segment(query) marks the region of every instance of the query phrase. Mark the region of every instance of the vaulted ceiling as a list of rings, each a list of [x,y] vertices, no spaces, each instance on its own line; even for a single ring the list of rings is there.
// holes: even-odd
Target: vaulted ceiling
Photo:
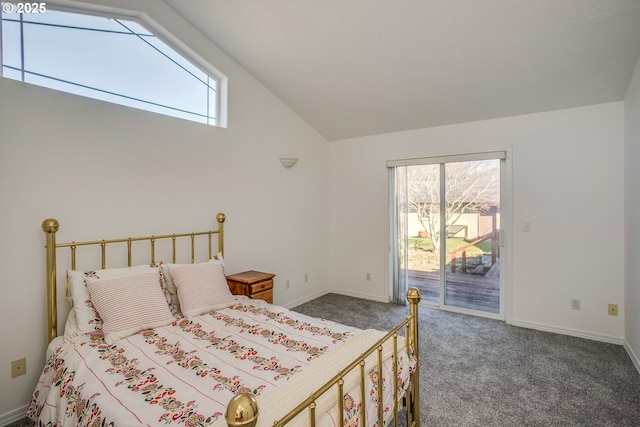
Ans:
[[[640,0],[234,0],[164,0],[328,139],[332,140],[567,108],[622,100],[640,53]]]

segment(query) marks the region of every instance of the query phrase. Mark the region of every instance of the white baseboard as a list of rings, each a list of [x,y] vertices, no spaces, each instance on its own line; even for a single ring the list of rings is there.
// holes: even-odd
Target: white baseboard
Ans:
[[[322,296],[323,296],[329,293],[331,291],[325,290],[310,295],[306,297],[296,300],[285,305],[282,306],[289,309],[290,309],[303,304],[310,301]]]
[[[363,299],[381,302],[388,303],[391,302],[383,297],[367,294],[358,293],[354,292],[346,291],[338,289],[331,289],[326,293],[332,293],[347,296]]]
[[[564,328],[555,326],[533,322],[516,320],[514,319],[511,324],[515,326],[538,330],[582,338],[598,341],[621,345],[623,344],[623,338],[619,337],[596,333],[580,330],[568,328]]]
[[[637,354],[635,354],[632,348],[626,339],[625,339],[623,343],[623,345],[628,354],[635,366],[638,372],[639,374],[640,372],[640,359]]]
[[[290,309],[307,302],[330,293],[354,297],[357,298],[382,302],[388,303],[389,302],[382,297],[366,294],[357,293],[335,289],[330,289],[315,293],[306,297],[299,299],[285,305],[283,306]]]
[[[329,290],[320,291],[300,299],[296,300],[285,305],[283,307],[291,309],[305,303],[313,300],[322,296],[329,294],[336,294],[341,295],[373,301],[385,302],[389,302],[382,297],[366,294],[362,294],[355,292],[346,292],[340,289],[327,289]]]
[[[27,416],[28,404],[21,407],[1,415],[0,416],[0,426],[5,426],[9,424],[19,420]]]

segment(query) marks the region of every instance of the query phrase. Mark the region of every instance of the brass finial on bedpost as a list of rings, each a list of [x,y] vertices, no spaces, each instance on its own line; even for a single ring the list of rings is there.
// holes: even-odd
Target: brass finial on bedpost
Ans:
[[[216,217],[216,219],[218,223],[218,245],[219,251],[222,255],[224,258],[224,228],[223,223],[225,222],[226,218],[225,214],[223,213],[218,213]]]
[[[410,348],[413,354],[419,357],[419,353],[418,308],[421,298],[421,293],[419,289],[415,288],[410,288],[407,292],[406,296],[410,306],[410,315],[411,319],[410,326]],[[412,377],[410,395],[409,407],[413,417],[413,425],[419,427],[420,425],[420,378],[419,374],[420,360],[417,360],[415,371]]]
[[[227,406],[225,417],[228,427],[255,427],[259,412],[257,402],[255,398],[251,393],[241,392],[230,400]]]
[[[56,219],[48,218],[43,221],[42,226],[43,233],[46,233],[46,278],[47,294],[48,338],[49,343],[57,336],[57,307],[56,276],[56,243],[55,234],[59,228],[59,223]]]

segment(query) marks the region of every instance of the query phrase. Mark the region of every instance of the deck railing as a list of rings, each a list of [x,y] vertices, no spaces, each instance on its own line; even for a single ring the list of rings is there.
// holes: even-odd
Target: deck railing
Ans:
[[[476,240],[449,252],[450,271],[455,274],[457,267],[457,262],[458,254],[461,254],[461,267],[460,269],[462,273],[467,273],[467,249],[480,243],[488,240],[492,240],[491,251],[491,267],[495,264],[498,257],[498,252],[499,248],[498,241],[498,237],[499,233],[496,231],[482,236]]]

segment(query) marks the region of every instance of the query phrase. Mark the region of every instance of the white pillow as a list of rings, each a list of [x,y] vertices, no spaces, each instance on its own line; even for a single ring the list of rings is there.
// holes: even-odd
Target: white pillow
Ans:
[[[207,263],[178,265],[169,264],[170,271],[176,286],[182,312],[185,317],[193,317],[214,310],[226,307],[234,303],[236,299],[229,289],[222,265],[217,263],[205,262]]]
[[[190,264],[162,264],[161,266],[163,274],[164,283],[168,298],[170,302],[172,312],[175,316],[182,317],[182,315],[179,298],[178,299],[177,289],[170,271],[170,265],[175,267],[177,266],[192,265]],[[221,253],[217,253],[213,258],[206,262],[222,265],[224,273],[224,261]]]
[[[171,323],[175,318],[171,313],[160,283],[161,278],[158,272],[150,272],[141,274],[113,278],[101,279],[87,278],[87,286],[92,302],[102,320],[102,329],[106,343],[111,344],[117,340],[131,335],[142,330],[150,329]]]
[[[78,326],[75,311],[73,308],[69,311],[68,316],[65,324],[64,335],[65,337],[76,333],[80,332],[80,330]]]
[[[101,320],[92,304],[86,283],[86,279],[91,278],[99,278],[99,279],[120,277],[148,272],[152,272],[161,273],[158,265],[148,264],[131,267],[117,268],[91,271],[87,271],[67,270],[67,281],[71,297],[77,323],[78,331],[82,333],[95,331],[101,329],[102,324]]]

